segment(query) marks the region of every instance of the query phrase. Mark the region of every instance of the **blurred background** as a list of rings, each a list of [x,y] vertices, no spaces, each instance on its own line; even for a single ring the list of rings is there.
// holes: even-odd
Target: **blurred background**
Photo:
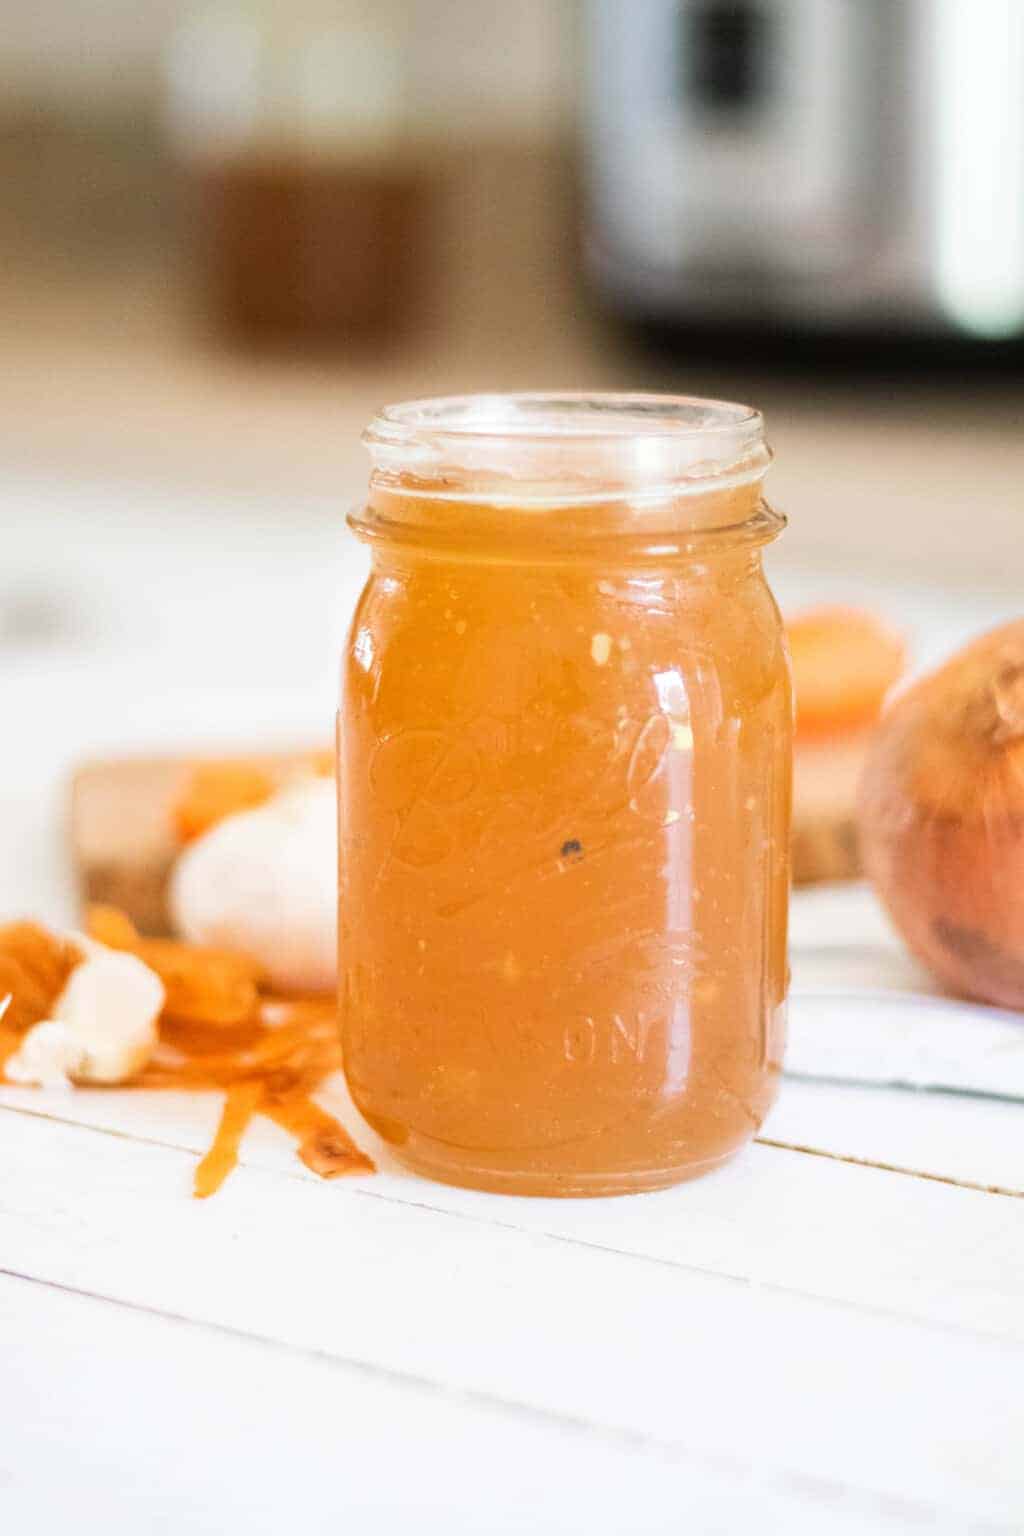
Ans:
[[[146,0],[0,0],[0,434],[0,700],[5,728],[0,784],[0,862],[18,886],[17,904],[66,902],[53,812],[73,762],[96,753],[330,736],[337,650],[364,564],[342,521],[366,479],[358,431],[381,402],[424,394],[527,387],[668,389],[745,398],[765,409],[777,458],[768,487],[792,525],[771,561],[785,604],[836,597],[875,604],[915,631],[924,658],[1017,606],[1024,569],[1024,8],[1015,0],[472,0]]]

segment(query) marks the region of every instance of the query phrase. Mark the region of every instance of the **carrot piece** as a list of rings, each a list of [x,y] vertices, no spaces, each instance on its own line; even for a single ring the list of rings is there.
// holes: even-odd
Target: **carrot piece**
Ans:
[[[84,959],[81,950],[71,941],[34,922],[18,921],[0,926],[0,998],[10,995],[12,1000],[7,1009],[6,1025],[21,1031],[47,1017],[73,970]]]
[[[87,911],[87,932],[110,948],[133,953],[158,974],[165,987],[165,1014],[201,1024],[239,1025],[249,1021],[256,1011],[261,967],[249,957],[234,951],[191,945],[174,940],[145,938],[139,935],[128,917],[114,907],[95,905]]]
[[[313,773],[318,776],[333,777],[336,769],[336,750],[332,747],[311,754],[309,760]]]
[[[237,1164],[241,1140],[260,1104],[263,1093],[262,1083],[244,1082],[233,1085],[227,1091],[219,1125],[212,1145],[195,1170],[193,1191],[196,1198],[207,1198],[217,1192]]]
[[[185,789],[173,810],[175,828],[181,841],[190,842],[230,815],[259,806],[272,796],[276,787],[275,775],[269,768],[252,761],[237,759],[200,764],[195,768]]]
[[[880,713],[886,694],[904,671],[907,651],[902,637],[872,612],[831,604],[810,609],[789,619],[786,626],[793,668],[798,735],[811,737],[854,730],[871,723]]]
[[[217,1090],[225,1096],[214,1141],[195,1169],[194,1192],[199,1199],[215,1194],[237,1163],[242,1138],[255,1113],[262,1113],[288,1129],[298,1142],[298,1155],[310,1169],[325,1179],[353,1172],[374,1172],[374,1163],[357,1148],[339,1122],[315,1103],[312,1096],[341,1063],[336,1000],[322,996],[260,994],[260,967],[245,955],[141,936],[127,915],[113,906],[93,906],[87,912],[86,927],[92,938],[112,949],[135,954],[161,976],[168,996],[160,1021],[160,1039],[152,1060],[132,1081],[133,1088]],[[0,925],[0,1072],[19,1046],[25,1028],[48,1015],[52,1002],[83,955],[77,945],[33,923]]]
[[[199,1023],[233,1025],[242,1024],[253,1016],[257,1007],[260,967],[247,956],[231,951],[189,945],[166,939],[142,939],[134,952],[158,974],[165,987],[165,1014]]]
[[[140,940],[140,936],[134,924],[125,912],[111,905],[96,903],[89,905],[86,912],[86,931],[89,937],[110,948],[126,951],[134,951]]]
[[[23,1030],[45,1018],[49,1011],[49,1000],[47,991],[28,975],[18,960],[0,950],[0,997],[10,998],[6,1013],[8,1028],[18,1031]]]
[[[148,1065],[140,1079],[141,1086],[181,1086],[210,1087],[259,1078],[281,1071],[304,1076],[314,1071],[320,1079],[340,1064],[340,1044],[334,1037],[317,1037],[298,1024],[264,1033],[248,1048],[209,1055],[199,1055],[170,1067],[156,1060]],[[188,1053],[189,1030],[173,1021],[165,1021],[161,1028],[164,1041]]]
[[[222,1058],[228,1053],[240,1053],[253,1049],[264,1039],[266,1031],[252,1018],[239,1025],[217,1025],[176,1017],[165,1017],[160,1022],[160,1039],[162,1044],[179,1051],[186,1057],[199,1061],[205,1058]]]
[[[367,1155],[360,1151],[337,1119],[325,1111],[305,1093],[270,1095],[261,1107],[260,1112],[299,1138],[299,1158],[315,1173],[324,1178],[332,1178],[352,1173],[376,1172],[375,1165]]]

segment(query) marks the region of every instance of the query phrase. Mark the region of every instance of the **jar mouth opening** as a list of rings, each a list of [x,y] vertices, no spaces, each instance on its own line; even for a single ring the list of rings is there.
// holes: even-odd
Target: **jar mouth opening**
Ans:
[[[379,441],[412,440],[424,433],[458,437],[526,437],[540,439],[664,437],[674,440],[685,434],[740,434],[749,438],[763,435],[763,416],[753,406],[723,400],[648,392],[555,392],[486,393],[417,399],[385,406],[367,429],[363,440],[372,445]]]
[[[363,435],[378,483],[406,482],[416,495],[532,506],[616,500],[657,500],[759,480],[770,462],[761,412],[744,404],[684,395],[645,393],[522,392],[426,398],[383,407]]]

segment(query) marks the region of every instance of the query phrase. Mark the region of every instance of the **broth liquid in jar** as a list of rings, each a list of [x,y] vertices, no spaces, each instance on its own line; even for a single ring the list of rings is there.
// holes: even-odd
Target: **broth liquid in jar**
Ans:
[[[441,1181],[516,1193],[595,1195],[661,1187],[716,1167],[754,1135],[776,1094],[785,1026],[792,697],[782,623],[761,569],[761,549],[783,526],[760,497],[768,457],[760,415],[741,406],[678,397],[515,395],[418,402],[386,409],[365,435],[374,462],[369,501],[350,521],[372,550],[372,572],[350,628],[339,721],[341,1007],[346,1076],[359,1109],[407,1165]]]

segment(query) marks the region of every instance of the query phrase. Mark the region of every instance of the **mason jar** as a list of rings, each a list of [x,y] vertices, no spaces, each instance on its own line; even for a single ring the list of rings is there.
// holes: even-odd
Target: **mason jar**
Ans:
[[[758,411],[731,403],[657,395],[526,394],[419,401],[385,408],[364,434],[373,464],[368,500],[349,520],[372,554],[372,571],[354,616],[344,666],[339,726],[341,1003],[345,1070],[357,1107],[408,1167],[445,1182],[519,1194],[600,1195],[661,1187],[717,1167],[755,1134],[775,1096],[781,1067],[786,992],[792,694],[782,623],[762,569],[762,550],[784,525],[761,497],[769,456]]]

